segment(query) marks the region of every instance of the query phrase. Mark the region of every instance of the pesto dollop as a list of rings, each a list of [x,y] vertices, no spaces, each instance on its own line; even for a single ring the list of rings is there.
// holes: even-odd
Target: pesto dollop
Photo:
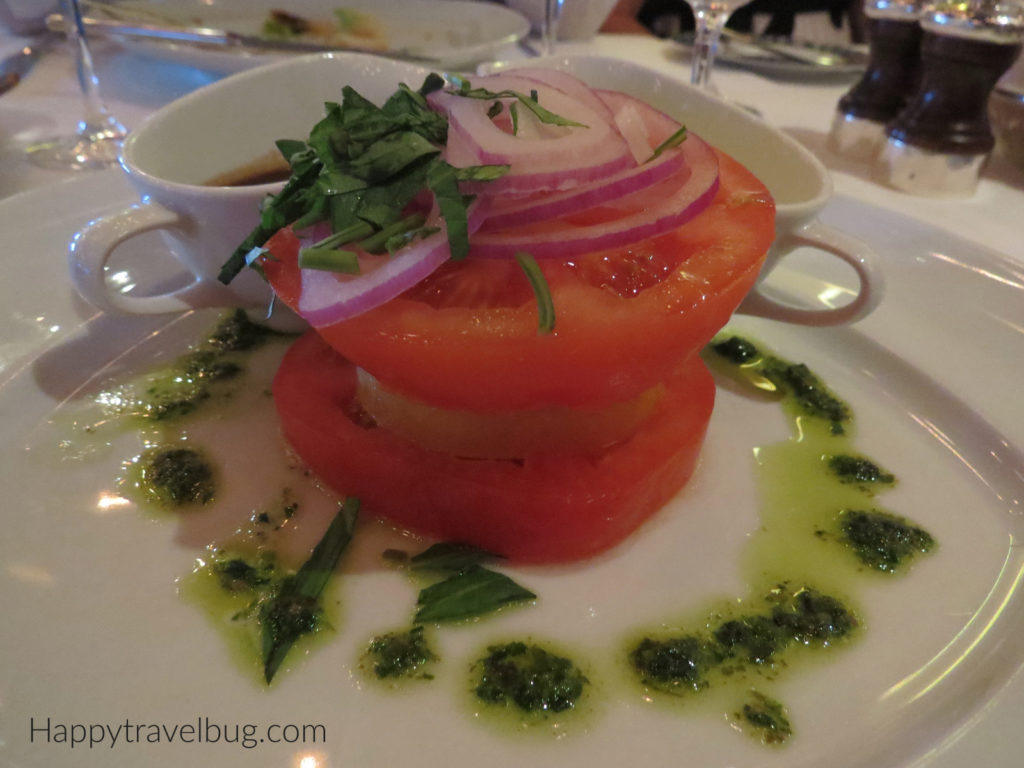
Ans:
[[[669,693],[676,693],[685,690],[696,691],[708,686],[707,673],[710,668],[720,663],[724,657],[718,645],[694,633],[665,639],[643,638],[629,654],[630,664],[644,685]]]
[[[895,476],[879,467],[876,463],[866,457],[847,454],[839,454],[827,457],[827,465],[830,471],[842,482],[864,486],[885,485],[892,485],[895,481]]]
[[[476,698],[489,703],[511,705],[526,713],[561,712],[575,707],[589,681],[577,666],[569,659],[558,655],[535,644],[515,641],[489,647],[487,656],[479,661],[480,677],[475,689]]]
[[[791,588],[781,585],[764,597],[765,609],[730,618],[708,627],[708,632],[688,632],[665,638],[644,637],[629,652],[629,662],[638,679],[646,686],[663,692],[681,695],[708,687],[712,670],[731,675],[739,665],[770,666],[790,645],[825,647],[846,637],[860,624],[855,615],[841,600],[809,587]],[[728,669],[721,666],[729,661]]]
[[[774,390],[785,398],[802,414],[828,423],[832,434],[839,435],[844,434],[852,417],[852,412],[847,404],[831,392],[824,382],[803,363],[794,363],[763,352],[749,340],[735,335],[712,342],[710,349],[724,360],[742,369],[743,375],[750,379],[761,379],[752,383],[760,389]]]
[[[215,472],[209,460],[196,448],[177,445],[149,449],[141,455],[138,462],[138,491],[148,500],[165,509],[179,509],[208,504],[214,500],[216,493]]]
[[[432,679],[432,675],[424,669],[437,658],[427,643],[424,627],[417,625],[407,630],[386,633],[372,639],[366,652],[366,657],[371,664],[373,672],[378,679],[413,678]]]
[[[841,513],[840,522],[843,540],[863,563],[878,571],[893,572],[917,554],[926,553],[935,545],[933,537],[926,531],[903,518],[878,510],[867,511],[848,509]]]

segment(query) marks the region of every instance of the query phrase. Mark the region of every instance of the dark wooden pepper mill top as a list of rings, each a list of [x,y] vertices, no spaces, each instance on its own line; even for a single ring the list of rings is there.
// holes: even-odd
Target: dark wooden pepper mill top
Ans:
[[[865,9],[870,46],[869,63],[864,75],[838,103],[838,109],[842,114],[879,123],[887,123],[903,109],[918,84],[920,65],[920,43],[922,35],[915,4],[907,6],[897,12],[879,13],[870,2]]]
[[[919,84],[906,106],[888,126],[886,132],[891,141],[901,142],[927,151],[955,155],[985,155],[993,149],[994,141],[987,115],[988,99],[998,79],[1013,63],[1020,52],[1024,20],[1011,14],[1002,13],[997,3],[974,2],[965,10],[943,10],[942,5],[930,10],[922,17],[923,36],[921,42],[922,67]]]

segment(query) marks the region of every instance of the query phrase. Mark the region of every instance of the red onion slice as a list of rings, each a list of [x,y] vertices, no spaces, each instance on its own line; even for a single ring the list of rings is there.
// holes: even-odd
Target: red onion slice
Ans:
[[[485,232],[527,225],[552,218],[569,215],[593,206],[606,204],[649,187],[670,177],[688,173],[685,157],[680,149],[673,149],[664,153],[655,160],[565,192],[532,196],[527,199],[496,199],[491,206],[491,213],[481,228],[481,232]]]
[[[477,234],[471,237],[471,257],[508,258],[520,251],[527,251],[537,258],[563,258],[630,244],[675,229],[694,217],[710,204],[718,188],[718,162],[712,148],[695,135],[690,134],[680,148],[690,170],[688,177],[681,173],[604,207],[621,209],[622,215],[597,223],[574,223],[571,216],[539,222],[531,226]]]
[[[571,188],[621,171],[635,163],[628,146],[610,120],[610,111],[590,93],[591,106],[546,83],[515,76],[497,75],[473,80],[472,85],[494,91],[512,90],[526,95],[536,90],[539,102],[545,109],[587,127],[547,125],[539,123],[524,106],[518,106],[521,130],[515,135],[502,129],[487,113],[493,102],[444,92],[431,93],[431,103],[446,113],[449,120],[449,145],[444,158],[457,167],[478,163],[510,165],[510,172],[485,187],[492,193],[522,194],[540,190],[559,190]]]
[[[367,270],[357,276],[341,275],[329,271],[301,269],[301,292],[298,305],[298,313],[315,328],[327,326],[366,312],[396,297],[428,276],[450,258],[446,227],[443,219],[436,213],[426,222],[431,226],[439,226],[440,230],[390,256],[368,256],[359,260]],[[470,235],[476,231],[483,219],[482,206],[478,201],[473,201],[467,210]]]
[[[633,127],[636,116],[642,121],[644,133],[648,136],[649,145],[654,149],[669,138],[681,127],[679,122],[643,101],[622,92],[595,89],[594,93],[611,110],[614,122],[620,130],[631,133],[638,129]]]

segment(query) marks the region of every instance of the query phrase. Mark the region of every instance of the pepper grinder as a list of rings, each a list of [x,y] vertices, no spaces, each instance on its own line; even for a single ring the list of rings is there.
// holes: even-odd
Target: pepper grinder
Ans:
[[[906,105],[917,84],[920,67],[920,44],[922,32],[919,22],[920,0],[865,0],[864,11],[870,48],[868,66],[863,76],[839,101],[829,136],[829,145],[832,150],[853,158],[865,160],[874,159],[885,140],[885,127]]]
[[[987,113],[988,99],[997,81],[1018,57],[1024,37],[1024,8],[1016,4],[994,0],[972,0],[966,3],[945,3],[927,7],[920,18],[923,35],[921,43],[922,67],[921,80],[909,103],[886,128],[887,141],[881,151],[879,171],[890,185],[913,194],[936,197],[965,197],[974,193],[983,167],[995,144]]]

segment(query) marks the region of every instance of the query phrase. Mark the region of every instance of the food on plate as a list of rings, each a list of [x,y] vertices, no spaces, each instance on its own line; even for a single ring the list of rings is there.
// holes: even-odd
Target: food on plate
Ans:
[[[282,300],[313,327],[287,354],[273,387],[285,437],[300,457],[339,494],[359,496],[366,508],[423,535],[472,544],[521,561],[563,561],[590,556],[614,546],[677,493],[693,473],[714,401],[714,384],[698,352],[725,323],[754,283],[773,235],[774,207],[767,189],[743,167],[665,115],[630,95],[591,88],[566,73],[528,68],[466,81],[429,76],[417,91],[403,85],[380,107],[348,87],[305,141],[278,142],[293,171],[290,181],[263,209],[260,224],[224,266],[223,281],[248,265],[261,271]]]
[[[332,46],[384,51],[388,46],[386,32],[381,24],[372,14],[359,10],[340,7],[333,10],[333,18],[309,18],[281,9],[271,9],[263,25],[262,32],[264,36],[279,39],[300,39]]]

